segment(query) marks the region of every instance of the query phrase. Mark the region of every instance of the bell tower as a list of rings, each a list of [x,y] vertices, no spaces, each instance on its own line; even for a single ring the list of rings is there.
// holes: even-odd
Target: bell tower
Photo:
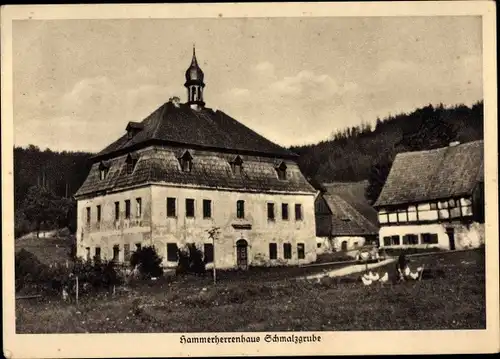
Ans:
[[[193,55],[191,63],[185,74],[186,81],[184,85],[187,90],[188,99],[187,104],[189,104],[191,108],[199,110],[204,107],[205,103],[203,100],[203,91],[205,86],[204,79],[204,74],[197,62],[195,48],[193,44]]]

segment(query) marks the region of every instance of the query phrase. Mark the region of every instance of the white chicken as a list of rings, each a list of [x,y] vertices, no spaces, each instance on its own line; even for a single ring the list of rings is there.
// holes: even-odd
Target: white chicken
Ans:
[[[419,277],[420,273],[418,271],[414,273],[412,272],[410,272],[409,277],[413,279],[413,280],[417,280]]]
[[[374,281],[378,281],[380,277],[379,273],[372,274],[374,273],[370,272],[372,280]]]
[[[409,267],[407,267],[409,266],[405,267],[404,272],[405,276],[409,276],[411,272]]]
[[[384,283],[388,282],[389,278],[388,273],[387,271],[381,278],[380,276],[379,282]]]
[[[361,277],[361,279],[364,285],[366,286],[371,285],[373,281],[370,279],[365,277],[365,275]]]

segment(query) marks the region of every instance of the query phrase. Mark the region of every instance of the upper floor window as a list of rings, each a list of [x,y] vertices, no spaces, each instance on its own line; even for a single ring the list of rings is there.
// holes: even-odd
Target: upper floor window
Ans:
[[[168,197],[167,200],[167,217],[176,217],[176,199],[172,197]]]
[[[97,222],[101,222],[101,205],[97,205]]]
[[[120,207],[119,202],[115,202],[115,220],[119,220],[119,215]]]
[[[136,217],[138,218],[142,216],[142,199],[140,198],[136,198]]]
[[[104,180],[107,176],[109,171],[109,166],[107,163],[101,162],[99,166],[99,176],[100,180]]]
[[[134,153],[132,153],[128,155],[126,161],[126,170],[127,174],[132,174],[138,161],[138,155]]]
[[[192,168],[192,162],[193,158],[189,151],[185,151],[181,157],[180,156],[179,161],[181,168],[181,170],[184,172],[191,172]]]
[[[131,204],[130,200],[125,200],[125,217],[126,219],[130,219],[131,209]]]
[[[282,219],[284,220],[288,220],[289,217],[288,212],[288,204],[286,203],[282,203]]]
[[[302,212],[302,208],[301,204],[295,204],[295,218],[298,222],[299,221],[303,219]]]
[[[185,200],[186,210],[186,217],[194,217],[195,215],[195,200],[193,199],[189,199],[189,198]]]
[[[238,200],[237,203],[237,218],[245,218],[245,211],[244,204],[245,204],[243,200]]]
[[[232,171],[234,175],[241,175],[243,162],[240,156],[238,155],[230,162]]]
[[[267,203],[267,214],[268,220],[274,221],[275,219],[275,214],[274,203]]]
[[[88,225],[91,221],[91,209],[92,208],[88,207],[86,209],[86,219]]]
[[[127,133],[127,137],[129,140],[133,138],[136,134],[142,130],[144,125],[142,123],[134,122],[130,121],[132,122],[129,122],[126,128]]]
[[[212,217],[211,200],[204,199],[203,202],[203,217],[206,218],[210,218]]]
[[[278,177],[278,179],[282,180],[286,180],[287,176],[287,168],[286,164],[282,161],[275,167]]]

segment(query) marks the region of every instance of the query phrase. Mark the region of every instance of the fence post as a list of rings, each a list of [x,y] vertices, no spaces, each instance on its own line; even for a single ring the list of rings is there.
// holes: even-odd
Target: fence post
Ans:
[[[76,304],[78,307],[79,295],[79,280],[77,275],[76,277]]]

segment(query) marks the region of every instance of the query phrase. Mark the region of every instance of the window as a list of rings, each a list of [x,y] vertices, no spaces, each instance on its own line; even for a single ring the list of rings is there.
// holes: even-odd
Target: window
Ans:
[[[462,216],[472,216],[473,212],[472,211],[472,200],[468,198],[461,198],[459,202]]]
[[[179,158],[179,162],[181,167],[181,170],[184,172],[191,172],[192,168],[192,161],[193,157],[191,155],[189,151],[185,151],[183,155]]]
[[[400,245],[400,239],[399,235],[392,235],[394,236],[389,236],[383,237],[384,246],[399,245]]]
[[[168,197],[167,200],[167,217],[176,217],[176,199],[171,197]]]
[[[274,203],[267,203],[267,216],[268,220],[274,221],[275,219],[274,207]]]
[[[131,207],[131,205],[130,200],[125,200],[125,217],[126,219],[130,219]]]
[[[90,247],[86,247],[86,260],[90,260]]]
[[[136,198],[136,217],[139,218],[142,216],[142,199],[140,198]]]
[[[406,245],[417,245],[418,243],[418,236],[414,234],[408,234],[403,236],[403,244]]]
[[[128,174],[132,174],[138,161],[138,157],[137,154],[130,154],[127,156],[126,163],[126,173]]]
[[[212,263],[214,260],[213,244],[211,243],[204,243],[204,262],[207,263]]]
[[[302,214],[302,208],[301,204],[295,204],[295,218],[298,222],[299,221],[303,219]]]
[[[203,217],[206,218],[210,218],[212,217],[211,200],[205,200],[207,199],[203,200]]]
[[[391,238],[390,236],[387,236],[383,237],[383,240],[384,246],[390,246],[391,244]]]
[[[284,243],[283,246],[284,259],[291,259],[292,257],[292,247],[290,243]]]
[[[407,210],[408,212],[408,221],[412,222],[413,221],[418,221],[417,210],[416,206],[409,206]]]
[[[388,223],[388,215],[386,210],[385,209],[381,209],[378,214],[378,219],[380,223]]]
[[[88,207],[86,209],[86,218],[87,224],[90,224],[91,220],[91,209],[92,208]]]
[[[191,218],[195,216],[195,203],[194,199],[187,199],[185,200],[186,210],[186,217],[187,217]]]
[[[100,180],[104,180],[106,178],[109,171],[109,165],[103,162],[102,161],[99,165],[99,176]]]
[[[397,213],[398,218],[398,222],[403,222],[403,223],[408,221],[408,215],[406,209],[399,209]]]
[[[286,180],[287,177],[286,172],[287,168],[286,164],[282,161],[277,167],[276,165],[276,170],[278,177],[279,180]]]
[[[113,261],[118,261],[119,259],[119,245],[114,245],[113,248]]]
[[[390,212],[388,213],[389,219],[389,223],[397,223],[397,213],[395,212]]]
[[[126,243],[128,244],[124,244],[124,261],[129,263],[131,255],[130,250],[130,244]]]
[[[97,222],[101,222],[101,205],[97,205]]]
[[[116,221],[119,220],[119,215],[120,207],[119,202],[115,202],[115,219]]]
[[[421,234],[423,244],[437,244],[438,242],[438,235],[436,234],[428,233],[425,233]]]
[[[100,247],[96,247],[95,250],[95,257],[94,255],[95,260],[100,260],[101,258],[101,249]]]
[[[321,243],[317,243],[317,248],[321,248],[322,244]]]
[[[304,243],[298,243],[297,245],[297,249],[298,259],[304,259],[305,257],[305,247]]]
[[[141,250],[141,243],[135,243],[136,248],[136,252],[137,251]]]
[[[233,174],[238,176],[241,175],[242,171],[242,166],[243,162],[240,156],[238,156],[240,155],[236,156],[234,160],[230,163]]]
[[[269,255],[271,260],[277,259],[277,244],[275,243],[270,243],[269,246]]]
[[[178,248],[176,243],[167,243],[167,261],[173,262],[177,262],[178,258]]]
[[[238,218],[242,219],[246,217],[245,216],[244,201],[242,200],[238,200],[237,203],[237,218]]]
[[[288,220],[288,204],[286,203],[282,203],[282,219],[284,220]]]

